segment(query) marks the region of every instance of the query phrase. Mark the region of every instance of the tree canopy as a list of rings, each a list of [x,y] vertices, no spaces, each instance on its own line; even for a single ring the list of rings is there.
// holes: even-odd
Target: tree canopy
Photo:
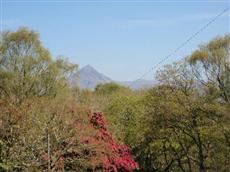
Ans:
[[[160,82],[149,89],[135,91],[115,83],[99,84],[95,90],[83,90],[70,84],[70,76],[78,70],[78,65],[70,63],[67,59],[59,58],[53,59],[47,49],[43,47],[38,33],[26,28],[21,28],[16,31],[7,31],[1,34],[2,39],[0,45],[0,171],[6,172],[17,171],[50,171],[129,172],[133,171],[156,172],[212,172],[216,171],[227,172],[230,168],[230,80],[230,34],[215,38],[208,43],[202,45],[190,55],[179,61],[165,66],[156,73],[156,79]]]

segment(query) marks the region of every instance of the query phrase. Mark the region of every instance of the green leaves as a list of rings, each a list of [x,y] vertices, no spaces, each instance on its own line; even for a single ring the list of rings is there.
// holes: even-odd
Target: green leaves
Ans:
[[[209,55],[207,51],[203,50],[204,51],[200,50],[195,51],[190,57],[189,60],[190,63],[194,64],[198,61],[204,61],[208,60]]]
[[[229,104],[230,100],[230,60],[229,56],[230,44],[230,38],[229,34],[223,37],[219,37],[214,39],[207,44],[202,46],[191,55],[188,59],[188,60],[197,79],[205,88],[208,83],[209,88],[211,84],[215,87],[217,92],[219,95],[219,100]]]
[[[100,156],[109,155],[111,150],[107,150],[106,144],[98,144],[93,138],[102,138],[89,123],[85,108],[99,111],[103,110],[108,123],[109,131],[115,135],[117,140],[130,146],[141,169],[148,172],[157,171],[227,171],[230,167],[230,120],[229,116],[230,74],[229,48],[230,42],[229,35],[217,38],[202,46],[186,59],[166,66],[156,74],[159,84],[149,90],[133,91],[126,87],[111,83],[96,86],[95,91],[77,89],[70,89],[68,78],[79,68],[64,58],[52,59],[48,50],[42,46],[37,33],[26,28],[22,28],[14,32],[6,32],[2,34],[2,41],[0,45],[0,150],[0,171],[20,171],[46,170],[48,166],[55,171],[65,168],[68,171],[86,171],[101,166]],[[62,164],[65,159],[65,166]],[[102,134],[108,136],[106,132]],[[89,142],[94,143],[89,146]]]
[[[3,40],[0,45],[1,49],[0,64],[0,93],[1,98],[4,98],[13,103],[19,104],[26,99],[36,96],[38,97],[43,96],[55,96],[59,92],[65,87],[67,87],[68,81],[70,75],[77,70],[77,65],[71,64],[66,60],[62,59],[52,60],[50,54],[47,49],[42,46],[37,33],[26,28],[22,28],[14,32],[7,32],[3,33]]]
[[[106,84],[98,84],[96,88],[95,89],[95,93],[101,95],[108,95],[116,93],[116,94],[130,92],[132,91],[127,87],[122,86],[115,83],[108,83]]]

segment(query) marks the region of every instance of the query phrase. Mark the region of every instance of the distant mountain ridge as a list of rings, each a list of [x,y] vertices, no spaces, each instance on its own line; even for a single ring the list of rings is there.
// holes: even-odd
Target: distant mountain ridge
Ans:
[[[140,89],[149,88],[155,85],[156,83],[155,81],[151,80],[147,80],[129,81],[115,81],[110,78],[99,72],[91,66],[89,64],[81,69],[80,70],[76,75],[72,76],[70,81],[72,85],[78,85],[80,88],[85,89],[94,89],[98,84],[102,84],[114,82],[119,84],[122,85],[130,87],[130,88],[135,90]]]
[[[142,80],[132,81],[117,81],[118,84],[123,85],[129,87],[134,90],[149,88],[154,87],[152,86],[156,85],[156,81],[152,80],[148,80],[140,79]]]

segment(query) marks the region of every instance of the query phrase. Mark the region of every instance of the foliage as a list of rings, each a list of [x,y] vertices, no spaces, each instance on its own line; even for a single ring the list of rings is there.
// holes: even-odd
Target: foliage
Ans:
[[[139,142],[141,138],[142,133],[142,129],[143,123],[141,123],[142,118],[141,114],[142,115],[144,111],[144,107],[142,101],[142,97],[133,95],[116,95],[112,96],[109,103],[107,104],[105,110],[104,108],[105,115],[110,123],[109,128],[115,135],[117,139],[129,145],[133,150]]]
[[[114,83],[109,83],[105,84],[98,84],[95,89],[95,92],[96,94],[107,95],[116,93],[117,95],[120,91],[120,93],[123,93],[131,91],[128,87],[122,86],[118,84]]]
[[[60,89],[65,87],[68,76],[77,69],[77,66],[72,64],[67,61],[63,59],[52,60],[50,54],[47,49],[42,46],[37,33],[26,28],[21,28],[15,32],[4,32],[2,35],[2,40],[0,43],[0,94],[1,98],[14,103],[20,104],[25,99],[36,96],[39,97],[48,95],[51,96],[51,95],[55,96]]]
[[[107,146],[103,147],[105,148],[102,159],[103,165],[102,163],[103,169],[103,171],[125,171],[131,171],[138,168],[138,164],[134,161],[130,153],[130,152],[129,148],[125,145],[118,144],[107,130],[104,119],[102,118],[102,114],[100,113],[93,113],[91,116],[91,120],[90,120],[94,127],[98,130],[96,140],[106,142]]]
[[[70,87],[69,78],[77,69],[77,65],[72,64],[67,60],[60,58],[53,60],[48,50],[42,46],[37,33],[26,28],[21,28],[14,32],[9,31],[2,33],[2,39],[0,46],[0,171],[97,171],[114,172],[118,171],[125,172],[133,171],[158,172],[164,171],[181,172],[212,172],[216,171],[227,172],[230,168],[230,101],[230,68],[229,53],[230,39],[229,35],[218,37],[201,46],[189,56],[182,60],[166,66],[157,72],[156,79],[160,82],[149,90],[133,91],[126,87],[113,83],[101,84],[93,91]]]
[[[88,114],[85,108],[89,100],[89,95],[94,96],[93,92],[79,90],[71,88],[68,83],[68,79],[71,74],[76,71],[77,66],[63,59],[52,60],[48,51],[41,44],[39,40],[38,34],[25,28],[22,28],[15,32],[5,32],[3,35],[3,40],[0,45],[1,54],[0,59],[0,136],[0,171],[86,171],[131,171],[139,166],[133,159],[127,146],[119,144],[107,130],[106,126],[100,113]],[[98,118],[102,122],[99,127]]]
[[[110,127],[120,141],[131,146],[133,152],[139,165],[141,170],[149,172],[156,171],[227,171],[230,167],[230,158],[229,154],[230,148],[229,142],[230,134],[229,100],[228,95],[229,85],[229,35],[217,38],[202,46],[190,56],[181,61],[166,66],[157,73],[158,85],[153,88],[143,92],[134,92],[134,94],[115,95],[105,107],[106,116],[112,125]]]
[[[221,101],[228,102],[229,104],[230,100],[230,55],[229,57],[230,49],[230,35],[225,35],[227,36],[216,38],[205,45],[203,45],[190,56],[188,60],[193,68],[194,73],[197,78],[201,83],[205,85],[205,84],[209,83],[214,87],[219,95],[220,96],[216,98],[221,98]]]

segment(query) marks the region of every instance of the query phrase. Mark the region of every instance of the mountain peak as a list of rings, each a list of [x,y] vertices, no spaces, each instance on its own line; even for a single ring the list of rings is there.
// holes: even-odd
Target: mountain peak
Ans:
[[[91,65],[87,64],[87,65],[82,68],[93,68]]]
[[[85,66],[78,72],[80,79],[78,82],[78,85],[82,88],[94,89],[98,84],[100,84],[112,82],[112,80],[108,77],[104,75],[101,73],[100,73],[90,65],[87,65]]]
[[[77,74],[78,77],[74,77],[79,79],[75,80],[77,79],[72,79],[72,83],[73,85],[77,85],[81,88],[88,89],[93,89],[99,84],[103,84],[113,82],[115,82],[122,85],[130,87],[128,86],[132,85],[132,89],[148,88],[154,85],[156,83],[153,81],[144,80],[132,81],[123,81],[125,82],[114,81],[108,77],[103,74],[99,72],[94,68],[90,65],[87,65],[80,69],[80,70]]]
[[[81,69],[80,71],[84,70],[91,71],[96,71],[96,69],[92,67],[92,66],[88,64],[89,65],[87,65],[82,68]]]

